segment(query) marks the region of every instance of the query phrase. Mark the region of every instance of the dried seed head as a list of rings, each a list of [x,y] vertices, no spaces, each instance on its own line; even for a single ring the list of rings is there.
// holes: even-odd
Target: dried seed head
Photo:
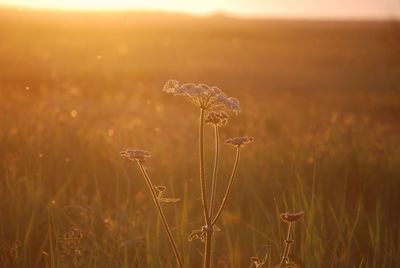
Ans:
[[[268,260],[268,256],[267,254],[261,259],[257,257],[251,257],[250,259],[254,264],[256,268],[260,268],[264,266],[264,264],[266,264]]]
[[[127,149],[125,150],[120,152],[120,155],[127,158],[132,161],[136,161],[142,164],[145,162],[146,158],[152,157],[151,156],[151,154],[147,151],[139,149]]]
[[[190,83],[181,85],[178,81],[174,80],[170,80],[166,82],[163,88],[164,92],[170,93],[176,96],[181,95],[185,97],[194,104],[200,108],[207,110],[222,111],[228,111],[233,112],[237,114],[240,112],[240,105],[238,100],[234,98],[226,96],[219,88],[215,87],[211,87],[205,84],[194,84]]]
[[[69,231],[65,232],[59,239],[60,248],[60,252],[62,257],[65,262],[68,262],[68,260],[72,259],[77,262],[77,266],[83,266],[80,264],[83,254],[86,250],[84,241],[85,233],[80,229],[76,227],[71,227]]]
[[[201,229],[199,229],[193,230],[189,236],[189,241],[194,241],[192,240],[198,239],[202,241],[203,243],[205,240],[207,231],[208,232],[221,231],[221,230],[218,226],[214,225],[212,227],[210,226],[202,226]]]
[[[159,185],[160,186],[155,186],[155,190],[158,192],[157,197],[158,201],[161,202],[170,203],[174,203],[180,201],[180,198],[167,198],[163,197],[163,195],[167,188],[165,186]]]
[[[226,125],[228,121],[228,115],[224,112],[213,112],[215,111],[208,113],[205,119],[205,123],[217,125],[217,126],[222,127]]]
[[[286,212],[281,214],[280,217],[283,221],[288,222],[288,223],[297,221],[302,218],[305,214],[305,212],[303,211],[300,211],[296,212]]]
[[[254,141],[254,139],[253,137],[243,136],[244,137],[239,137],[231,138],[226,140],[225,143],[231,145],[235,147],[241,147],[246,145]]]

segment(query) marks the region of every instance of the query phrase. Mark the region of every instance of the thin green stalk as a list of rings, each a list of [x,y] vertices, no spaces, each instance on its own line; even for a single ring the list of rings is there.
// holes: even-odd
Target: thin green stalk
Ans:
[[[202,201],[204,218],[206,226],[207,231],[206,232],[206,238],[204,252],[204,268],[210,268],[211,262],[211,254],[212,232],[212,226],[210,229],[210,220],[207,201],[206,186],[205,178],[204,173],[204,118],[205,110],[202,108],[200,108],[199,129],[199,159],[200,163],[199,167],[200,171],[200,184]]]
[[[221,204],[218,211],[217,211],[216,215],[212,221],[211,222],[211,228],[212,228],[219,218],[226,204],[227,199],[231,191],[232,186],[236,173],[240,157],[240,147],[237,147],[235,163],[232,171],[229,183],[224,196]]]
[[[210,220],[213,216],[213,213],[216,195],[217,181],[217,176],[219,160],[219,133],[218,126],[214,124],[215,149],[214,165],[212,181],[211,196],[210,209],[209,216]]]
[[[163,212],[153,185],[149,177],[142,164],[138,162],[138,164],[147,184],[151,193],[152,197],[158,213],[160,217],[165,230],[166,230],[168,237],[176,259],[178,263],[180,268],[183,268],[183,262],[177,248],[177,246],[165,216]]]
[[[280,265],[282,265],[288,262],[288,257],[290,249],[291,243],[292,245],[293,240],[291,240],[292,224],[294,223],[290,222],[289,221],[289,225],[287,235],[285,242],[285,248],[284,250],[282,259]]]

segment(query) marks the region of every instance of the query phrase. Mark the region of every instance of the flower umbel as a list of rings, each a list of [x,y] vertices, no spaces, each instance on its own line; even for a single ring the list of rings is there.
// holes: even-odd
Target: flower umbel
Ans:
[[[170,80],[166,82],[163,88],[163,91],[175,95],[181,95],[186,97],[187,99],[200,108],[205,110],[224,111],[228,111],[233,112],[237,114],[241,111],[239,101],[235,98],[231,97],[227,97],[219,88],[215,87],[211,87],[205,84],[197,84],[189,83],[180,85],[180,82],[175,80]]]
[[[295,242],[292,238],[292,232],[293,224],[297,221],[304,217],[305,213],[304,211],[300,211],[296,212],[286,212],[281,214],[280,217],[283,221],[288,223],[288,229],[286,239],[284,240],[285,244],[285,246],[281,261],[279,265],[276,267],[285,268],[295,268],[298,266],[297,265],[289,260],[290,247]]]
[[[228,115],[224,112],[213,112],[215,111],[208,113],[205,119],[205,123],[215,125],[219,127],[222,127],[226,125],[228,121]]]
[[[127,158],[132,161],[136,161],[142,164],[145,162],[146,158],[150,158],[151,156],[151,154],[147,151],[139,149],[127,149],[125,150],[120,152],[120,155]]]
[[[226,140],[225,143],[231,145],[235,147],[241,147],[253,142],[254,140],[254,138],[253,137],[243,136],[242,137],[238,137],[232,138]]]
[[[296,212],[286,212],[281,214],[280,217],[283,221],[288,222],[288,223],[297,221],[301,219],[305,214],[305,212],[303,211],[300,211]]]

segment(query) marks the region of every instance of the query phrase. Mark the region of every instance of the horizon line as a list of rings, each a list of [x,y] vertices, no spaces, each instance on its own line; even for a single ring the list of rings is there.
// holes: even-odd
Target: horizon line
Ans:
[[[236,12],[232,12],[224,10],[215,10],[204,12],[194,12],[186,10],[165,10],[154,8],[93,8],[81,8],[67,7],[63,8],[51,7],[27,6],[22,5],[6,4],[2,3],[0,6],[0,11],[11,11],[20,12],[24,11],[37,12],[48,12],[71,13],[90,13],[94,14],[109,13],[121,13],[125,12],[130,13],[156,13],[168,15],[174,15],[187,16],[199,18],[217,17],[218,16],[235,19],[264,20],[272,19],[273,20],[289,20],[320,21],[394,21],[400,21],[400,14],[391,16],[384,16],[375,14],[355,15],[345,15],[333,14],[329,15],[307,14],[267,13],[263,14],[251,13],[245,13],[241,14]]]

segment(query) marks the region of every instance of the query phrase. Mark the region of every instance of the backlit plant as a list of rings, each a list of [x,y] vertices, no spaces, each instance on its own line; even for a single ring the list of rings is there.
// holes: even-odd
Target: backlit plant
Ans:
[[[199,169],[200,191],[201,195],[204,224],[200,229],[192,231],[188,240],[199,239],[204,242],[204,257],[203,264],[205,268],[211,267],[211,250],[213,233],[216,228],[216,224],[224,209],[231,191],[239,163],[241,150],[248,144],[253,142],[254,138],[245,136],[227,139],[225,143],[234,147],[236,151],[235,161],[232,169],[228,184],[224,192],[223,198],[218,205],[216,198],[219,157],[219,128],[225,126],[228,122],[228,113],[238,114],[241,111],[239,102],[236,98],[229,97],[216,87],[211,87],[204,84],[181,84],[177,81],[171,80],[164,85],[163,91],[178,96],[183,96],[199,108]],[[133,161],[137,162],[149,189],[157,211],[167,235],[179,267],[183,267],[183,261],[180,253],[160,204],[162,202],[174,202],[180,199],[167,198],[161,197],[166,187],[162,186],[157,186],[152,183],[143,165],[146,159],[150,157],[150,153],[144,150],[132,149],[128,149],[121,152],[121,155]],[[215,146],[213,172],[211,188],[207,188],[205,175],[204,146],[204,124],[210,124],[214,129]]]

